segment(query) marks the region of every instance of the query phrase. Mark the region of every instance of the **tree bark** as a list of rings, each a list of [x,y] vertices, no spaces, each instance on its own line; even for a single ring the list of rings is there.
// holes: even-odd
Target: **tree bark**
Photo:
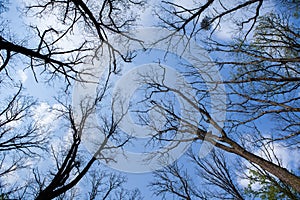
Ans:
[[[240,156],[253,163],[277,177],[282,181],[286,183],[295,189],[296,191],[300,193],[300,177],[297,176],[288,171],[287,169],[279,166],[269,161],[250,152],[232,140],[228,138],[223,139],[223,141],[231,145],[230,146],[232,147],[226,146],[220,143],[217,143],[214,145],[228,152],[233,153]]]

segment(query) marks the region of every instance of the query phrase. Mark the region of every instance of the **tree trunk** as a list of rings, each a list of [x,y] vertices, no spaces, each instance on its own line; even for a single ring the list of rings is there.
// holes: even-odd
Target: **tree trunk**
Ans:
[[[300,177],[297,176],[288,171],[287,169],[279,166],[271,162],[248,151],[235,142],[228,138],[227,137],[224,141],[231,145],[231,147],[229,147],[219,143],[216,144],[216,146],[224,150],[235,154],[240,156],[253,163],[277,177],[282,181],[286,183],[292,187],[298,192],[300,193]]]

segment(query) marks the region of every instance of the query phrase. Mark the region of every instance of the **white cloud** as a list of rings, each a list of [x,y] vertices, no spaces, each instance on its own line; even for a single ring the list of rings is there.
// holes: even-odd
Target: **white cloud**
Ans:
[[[175,0],[173,2],[173,3],[181,6],[185,8],[191,9],[195,8],[195,2],[190,0],[189,1]]]
[[[252,7],[242,9],[224,16],[221,21],[215,33],[217,38],[223,40],[228,40],[232,39],[232,37],[241,33],[238,26],[237,25],[237,20],[242,21],[247,21],[247,20],[255,15],[255,11],[254,13],[253,10],[259,4],[253,4]],[[272,11],[275,7],[274,2],[272,1],[264,1],[262,6],[260,9],[260,16]],[[213,16],[217,15],[216,11],[224,10],[222,6],[217,2],[216,2],[214,3],[213,4],[213,9],[210,9],[209,13]],[[239,1],[235,0],[234,1],[222,2],[223,5],[227,8],[232,8],[238,5]],[[243,31],[245,32],[249,30],[250,30],[251,26],[252,26],[253,20],[252,20],[248,23],[244,24]],[[253,33],[251,32],[248,36],[248,38],[252,38],[253,37]],[[217,22],[215,22],[215,25],[217,25]]]
[[[6,184],[12,185],[16,183],[19,183],[17,182],[21,180],[20,179],[18,173],[15,171],[8,173],[4,175],[4,179]]]
[[[25,82],[28,78],[27,74],[22,70],[18,70],[17,73],[17,75],[19,79],[22,83],[26,83]]]
[[[35,112],[34,113],[33,117],[39,127],[44,128],[51,129],[51,130],[55,128],[58,122],[57,120],[59,113],[58,109],[62,109],[62,106],[59,104],[55,104],[51,106],[48,103],[42,102],[37,106],[36,106],[33,112]]]
[[[266,146],[266,148],[270,154],[269,154],[272,161],[277,164],[277,162],[276,158],[278,159],[282,166],[290,170],[299,167],[300,160],[300,156],[290,156],[293,155],[298,155],[300,154],[300,150],[298,149],[291,149],[283,146],[279,144],[274,144],[273,146],[269,144],[269,145]],[[249,181],[250,180],[246,179],[238,178],[238,183],[243,187],[248,187]],[[248,169],[244,172],[246,175],[250,175],[250,171],[249,169],[254,169],[254,168],[251,164],[247,162],[244,163]],[[259,150],[259,151],[255,153],[255,154],[267,159],[266,154],[263,153],[263,150]],[[260,184],[259,183],[255,183],[252,185],[252,189],[256,190],[260,188]],[[273,148],[274,154],[271,151]]]
[[[234,30],[237,28],[235,24],[229,20],[223,20],[223,21],[220,26],[216,29],[215,33],[217,38],[223,40],[228,40],[232,39],[232,38],[236,31]]]
[[[292,149],[279,145],[280,144],[275,144],[274,147],[274,154],[278,157],[281,162],[283,166],[290,170],[299,167],[300,159],[300,157],[298,156],[291,156],[294,155],[299,155],[300,151],[299,149]],[[272,154],[272,159],[275,160],[275,156],[273,155]]]
[[[69,28],[68,23],[64,24],[57,18],[61,15],[61,9],[54,9],[49,12],[46,11],[42,16],[43,17],[38,17],[37,15],[38,9],[32,9],[28,15],[22,16],[22,19],[25,24],[36,26],[40,30],[38,31],[42,33],[50,28],[52,28],[58,32],[62,30],[66,30]],[[60,47],[62,51],[65,50],[67,51],[71,49],[78,48],[78,44],[82,43],[84,38],[85,34],[82,34],[82,30],[79,28],[78,23],[75,23],[71,31],[58,41],[55,43]],[[39,4],[37,0],[28,0],[18,4],[19,7],[31,6]],[[46,40],[53,40],[53,38],[57,38],[61,36],[61,34],[57,34],[53,31],[47,33],[44,39]],[[34,47],[38,44],[37,42],[41,39],[37,37],[32,37],[28,43]],[[37,16],[33,18],[32,15]],[[63,59],[63,56],[60,58]]]

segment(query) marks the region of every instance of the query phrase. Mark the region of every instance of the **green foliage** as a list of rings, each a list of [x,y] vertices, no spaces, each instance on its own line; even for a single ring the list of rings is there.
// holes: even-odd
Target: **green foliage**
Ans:
[[[249,176],[248,178],[249,182],[248,187],[243,190],[245,190],[245,194],[249,196],[258,197],[263,200],[275,200],[282,199],[280,200],[287,199],[296,199],[300,198],[299,194],[295,191],[281,182],[274,179],[268,175],[267,174],[263,174],[258,171],[252,169],[250,170],[249,171]],[[256,184],[259,184],[259,188],[255,187]]]
[[[236,62],[241,63],[240,66],[236,65],[237,69],[233,75],[233,79],[245,80],[260,79],[259,81],[239,85],[249,94],[254,95],[258,98],[266,98],[272,101],[277,101],[278,97],[282,98],[282,95],[294,88],[297,83],[284,81],[284,78],[299,77],[299,61],[300,41],[299,34],[300,30],[298,26],[294,24],[290,17],[283,14],[268,13],[268,14],[259,17],[254,32],[253,39],[245,44],[243,40],[237,42],[234,48],[237,49]],[[279,82],[273,81],[274,77],[283,81]],[[281,93],[280,95],[275,95]]]
[[[0,200],[9,200],[9,198],[7,194],[2,194],[4,193],[0,194]]]

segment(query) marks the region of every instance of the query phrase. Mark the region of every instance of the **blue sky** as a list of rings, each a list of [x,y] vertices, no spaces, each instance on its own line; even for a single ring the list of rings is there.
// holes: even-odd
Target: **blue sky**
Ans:
[[[30,69],[24,69],[25,66],[18,60],[15,66],[15,75],[24,85],[28,94],[38,99],[39,103],[35,110],[37,119],[43,119],[41,125],[59,123],[58,121],[55,121],[57,113],[52,109],[60,106],[57,103],[53,98],[60,90],[63,85],[63,82],[52,82],[48,85],[44,83],[42,78],[36,82]],[[50,24],[55,22],[39,20],[33,20],[20,15],[16,8],[21,5],[19,0],[11,2],[9,13],[8,12],[3,15],[11,21],[10,26],[11,32],[15,33],[16,38],[23,38],[23,33],[27,31],[27,29],[24,23],[35,23],[42,27],[45,26],[45,21],[49,22]],[[133,188],[137,187],[141,190],[145,200],[156,199],[161,199],[152,196],[147,186],[153,177],[152,173],[128,173],[120,172],[125,174],[128,178],[127,188]],[[134,62],[125,66],[126,70],[122,71],[125,75],[126,71],[142,64],[152,63],[158,61],[157,55],[159,55],[159,60],[164,64],[178,70],[179,66],[175,57],[170,56],[164,61],[164,55],[161,51],[155,50],[147,57],[142,57],[146,55],[138,56]],[[233,23],[225,20],[221,23],[221,28],[216,30],[216,38],[225,41],[230,40],[233,34],[232,32],[235,28]],[[276,146],[276,151],[281,158],[284,165],[290,166],[292,168],[300,162],[299,158],[289,156],[290,152],[280,146]],[[153,26],[158,21],[153,21],[151,6],[141,14],[141,27]],[[62,144],[67,141],[68,133],[64,135],[56,138],[53,142],[57,145]],[[267,12],[273,9],[272,0],[264,6],[266,6],[263,12]],[[137,144],[138,145],[129,147],[129,149],[135,149],[136,151],[145,150],[139,148],[143,145]],[[191,6],[191,1],[187,1],[183,2],[178,0],[173,1],[182,3],[186,6]],[[153,0],[147,2],[154,7],[158,5],[158,1]],[[243,180],[235,180],[242,186],[246,186],[248,183]],[[264,122],[262,122],[262,128],[265,128],[266,132],[272,132],[265,126]],[[178,161],[182,163],[186,163],[185,158],[181,157]],[[226,71],[221,71],[221,76],[226,77],[227,76]],[[210,55],[213,59],[217,57],[222,57],[222,55]],[[28,36],[30,42],[34,43],[35,39]],[[200,148],[198,144],[193,146],[196,151]],[[111,80],[116,80],[121,77],[116,76]],[[52,126],[51,128],[57,128],[57,126]],[[66,46],[71,45],[66,42]],[[73,36],[76,38],[76,34]],[[258,149],[258,154],[260,154]]]

